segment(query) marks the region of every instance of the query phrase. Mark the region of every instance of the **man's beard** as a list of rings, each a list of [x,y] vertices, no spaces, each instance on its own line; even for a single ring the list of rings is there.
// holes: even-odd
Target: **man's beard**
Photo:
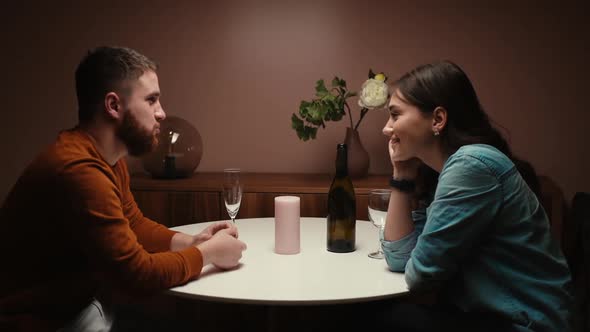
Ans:
[[[152,151],[157,147],[158,143],[157,135],[154,134],[154,129],[150,130],[146,130],[141,127],[135,116],[132,115],[130,111],[127,111],[124,116],[121,124],[117,129],[116,133],[117,137],[123,141],[127,148],[129,155],[134,156],[140,156]]]

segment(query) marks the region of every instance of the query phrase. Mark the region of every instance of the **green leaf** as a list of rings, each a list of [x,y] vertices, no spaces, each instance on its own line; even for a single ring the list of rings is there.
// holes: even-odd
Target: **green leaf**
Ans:
[[[337,96],[334,95],[330,93],[330,94],[325,95],[322,99],[322,101],[332,101],[336,100]]]
[[[310,129],[309,132],[311,139],[315,139],[316,137],[317,132],[317,128],[315,128],[307,127]]]
[[[306,133],[302,127],[301,130],[297,130],[296,133],[297,131],[298,138],[304,141],[307,141],[308,140],[308,136],[307,138]]]
[[[372,70],[371,68],[369,71],[368,77],[371,79],[375,79],[374,78],[376,75]]]
[[[304,129],[304,131],[306,139],[303,140],[305,140],[310,139],[308,138],[315,139],[316,138],[317,130],[318,129],[313,127],[307,126]]]
[[[308,113],[308,107],[312,104],[309,102],[305,101],[301,101],[299,108],[299,114],[302,118],[306,118]]]
[[[300,140],[306,141],[310,139],[310,138],[315,140],[317,132],[317,128],[312,127],[308,126],[305,126],[299,130],[297,130],[297,134]]]
[[[299,119],[296,114],[293,113],[292,116],[291,121],[292,119],[292,128],[296,130],[300,129],[298,128],[303,128],[304,124],[303,125],[303,120]]]
[[[340,78],[337,76],[335,76],[332,81],[332,87],[335,88],[342,88],[346,89],[346,82],[345,80]]]
[[[336,107],[343,115],[345,112],[345,99],[341,99],[339,100],[338,101],[338,105],[337,103]]]
[[[331,107],[331,111],[328,115],[328,117],[327,117],[329,121],[340,121],[345,113],[343,105],[344,105],[344,99],[340,99],[332,104]]]
[[[316,82],[316,86],[315,88],[316,92],[316,96],[320,97],[320,98],[326,95],[327,94],[329,94],[329,92],[325,86],[325,83],[323,79],[321,79]]]
[[[335,76],[332,81],[332,84],[331,82],[332,87],[336,87],[334,88],[340,87],[340,79],[336,76]]]
[[[351,91],[347,91],[345,95],[344,96],[345,99],[355,96],[357,96],[357,92]]]
[[[307,114],[308,116],[306,117],[308,121],[318,118],[320,113],[319,109],[319,105],[316,103],[314,103],[307,108],[308,114]]]
[[[323,105],[323,108],[325,112],[323,114],[323,119],[326,121],[330,121],[334,112],[334,101],[325,101]]]
[[[307,140],[306,137],[306,132],[303,120],[299,119],[296,114],[292,114],[291,121],[292,119],[292,128],[295,129],[299,139]]]

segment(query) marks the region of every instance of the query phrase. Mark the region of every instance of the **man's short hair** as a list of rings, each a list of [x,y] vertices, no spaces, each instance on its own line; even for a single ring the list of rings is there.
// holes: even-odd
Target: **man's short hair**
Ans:
[[[124,87],[125,81],[137,80],[145,71],[157,71],[157,64],[149,58],[130,48],[118,47],[109,47],[103,46],[89,51],[79,64],[75,72],[76,90],[78,102],[78,112],[79,122],[82,123],[90,121],[103,101],[106,94],[112,91],[121,91]]]

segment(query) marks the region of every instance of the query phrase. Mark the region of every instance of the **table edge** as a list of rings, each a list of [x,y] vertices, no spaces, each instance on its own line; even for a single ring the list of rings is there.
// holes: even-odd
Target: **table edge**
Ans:
[[[167,289],[164,293],[171,296],[194,300],[198,300],[210,302],[221,303],[256,305],[269,305],[292,306],[308,305],[311,306],[320,305],[343,304],[363,303],[368,302],[403,297],[410,294],[409,290],[399,293],[359,298],[344,299],[322,300],[264,300],[240,299],[221,297],[202,295],[192,294],[176,291],[172,289]]]

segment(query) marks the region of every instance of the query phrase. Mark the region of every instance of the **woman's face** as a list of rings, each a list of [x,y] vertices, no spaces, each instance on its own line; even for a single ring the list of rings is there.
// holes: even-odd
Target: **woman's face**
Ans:
[[[403,161],[415,157],[422,159],[421,157],[426,148],[431,145],[434,139],[432,125],[433,121],[431,115],[423,113],[415,106],[408,104],[402,97],[398,89],[396,89],[390,100],[389,107],[390,116],[383,130],[383,134],[389,138],[390,151],[392,151],[391,161]]]

